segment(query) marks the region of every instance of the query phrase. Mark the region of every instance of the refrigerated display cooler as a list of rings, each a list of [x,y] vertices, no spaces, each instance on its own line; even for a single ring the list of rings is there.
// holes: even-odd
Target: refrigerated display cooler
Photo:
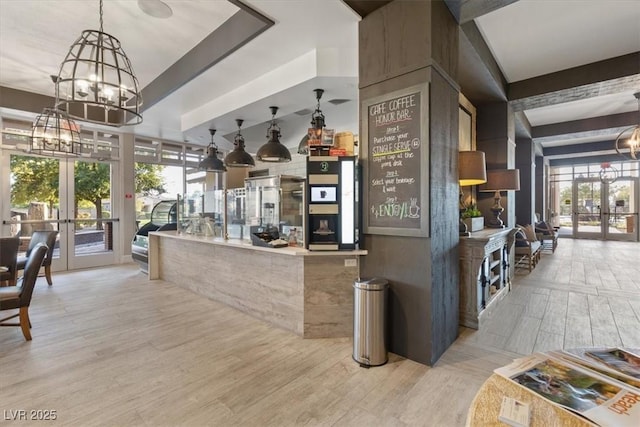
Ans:
[[[158,203],[154,206],[151,212],[150,221],[139,228],[132,241],[132,258],[139,264],[142,271],[148,273],[148,233],[155,231],[177,230],[177,200],[166,200]]]

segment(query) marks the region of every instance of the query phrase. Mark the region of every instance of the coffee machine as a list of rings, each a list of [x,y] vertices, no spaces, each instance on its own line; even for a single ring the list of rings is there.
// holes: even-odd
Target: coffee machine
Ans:
[[[356,156],[318,156],[307,157],[307,195],[308,207],[307,211],[306,246],[308,250],[347,250],[356,248],[357,238],[356,193]]]

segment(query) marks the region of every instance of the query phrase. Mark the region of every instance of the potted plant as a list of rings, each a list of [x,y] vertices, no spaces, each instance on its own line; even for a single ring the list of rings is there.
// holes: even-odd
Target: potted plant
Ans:
[[[465,207],[462,213],[463,220],[467,226],[468,231],[473,232],[484,229],[484,218],[481,212],[475,204],[470,204]]]

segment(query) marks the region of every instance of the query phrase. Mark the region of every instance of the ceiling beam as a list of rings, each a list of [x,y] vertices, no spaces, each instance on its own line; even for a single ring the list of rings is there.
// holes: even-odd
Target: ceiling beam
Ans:
[[[384,6],[393,0],[342,0],[348,6],[355,12],[363,18],[374,11]]]
[[[459,71],[458,80],[463,94],[476,106],[486,103],[501,101],[506,101],[507,82],[483,37],[473,21],[462,25],[459,40]]]
[[[461,24],[471,21],[479,17],[518,1],[519,0],[443,0],[458,23]]]
[[[637,124],[637,112],[627,112],[606,116],[596,117],[559,123],[537,126],[533,127],[531,135],[535,138],[539,138],[551,136],[556,136],[567,135],[576,133],[580,133],[584,136],[589,136],[588,132],[600,130],[608,130]]]
[[[225,58],[275,24],[275,22],[237,0],[227,0],[241,9],[221,25],[150,83],[142,90],[143,104],[141,110],[145,111]]]
[[[543,148],[543,156],[553,156],[572,155],[587,152],[597,152],[610,151],[615,149],[615,141],[608,140],[594,142],[577,144],[554,147],[549,147]]]
[[[611,94],[640,88],[640,51],[625,55],[536,77],[508,84],[508,98],[515,111],[521,111]]]
[[[29,112],[40,114],[44,108],[54,108],[55,98],[49,96],[6,87],[0,85],[0,107],[5,108]]]
[[[581,165],[589,163],[600,163],[609,162],[609,163],[622,161],[626,160],[622,156],[616,153],[604,153],[592,152],[594,153],[587,152],[571,155],[566,157],[562,157],[548,160],[551,167],[560,166],[564,166]]]

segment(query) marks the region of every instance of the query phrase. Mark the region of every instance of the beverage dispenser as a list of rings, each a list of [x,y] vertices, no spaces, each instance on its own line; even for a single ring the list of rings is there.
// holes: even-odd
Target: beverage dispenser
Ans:
[[[340,250],[355,249],[356,241],[356,156],[308,156],[307,161],[307,198],[308,202],[306,235],[307,249],[312,250]]]

